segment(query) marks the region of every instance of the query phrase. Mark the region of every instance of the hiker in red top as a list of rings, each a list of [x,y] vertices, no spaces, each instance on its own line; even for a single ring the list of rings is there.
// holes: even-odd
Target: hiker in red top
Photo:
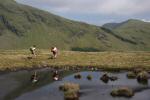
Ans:
[[[51,51],[53,54],[53,58],[56,58],[58,53],[58,49],[56,47],[53,47],[52,46]]]

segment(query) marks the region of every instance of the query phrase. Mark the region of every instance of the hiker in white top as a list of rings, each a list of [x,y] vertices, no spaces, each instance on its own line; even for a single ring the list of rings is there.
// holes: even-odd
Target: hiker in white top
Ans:
[[[56,47],[53,47],[52,46],[51,51],[53,54],[53,58],[56,58],[58,53],[58,49]]]
[[[30,46],[30,51],[32,55],[36,56],[35,49],[36,51],[36,46],[34,44],[31,48]]]

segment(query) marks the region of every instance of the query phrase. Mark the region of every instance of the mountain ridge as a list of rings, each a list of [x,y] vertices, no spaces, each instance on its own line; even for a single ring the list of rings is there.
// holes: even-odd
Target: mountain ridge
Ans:
[[[138,44],[140,45],[139,47],[143,45],[142,49],[146,49],[150,47],[149,42],[150,44],[150,24],[149,22],[145,22],[141,20],[134,19],[130,19],[126,21],[125,21],[114,26],[112,27],[111,25],[113,24],[108,25],[110,24],[105,24],[103,27],[112,31],[116,34],[116,35],[121,36],[128,39],[132,41],[135,41],[137,45]]]
[[[139,45],[138,41],[129,37],[122,35],[124,33],[120,32],[117,32],[120,30],[111,30],[107,28],[101,27],[95,25],[87,24],[87,23],[70,20],[53,14],[36,8],[20,4],[13,0],[14,1],[10,0],[3,1],[5,0],[0,0],[0,49],[25,49],[35,44],[39,48],[43,49],[47,49],[51,47],[52,46],[56,46],[61,49],[65,50],[86,51],[107,51],[105,50],[112,51],[118,51],[139,50],[150,50],[149,44],[143,40],[139,41],[143,43],[143,44]],[[144,43],[147,45],[149,46],[145,47]],[[150,29],[146,31],[150,32]]]

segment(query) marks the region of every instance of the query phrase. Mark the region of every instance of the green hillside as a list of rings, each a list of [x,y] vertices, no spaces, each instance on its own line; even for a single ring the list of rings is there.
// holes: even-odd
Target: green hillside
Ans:
[[[150,29],[147,29],[148,26],[144,27],[144,29],[147,28],[146,33],[145,35],[145,30],[139,32],[142,32],[138,34],[133,34],[134,37],[140,37],[140,34],[144,34],[142,38],[142,40],[133,39],[121,33],[126,33],[128,29],[123,28],[120,30],[115,30],[116,33],[113,32],[104,28],[99,27],[97,26],[91,25],[81,22],[74,21],[67,19],[61,17],[50,13],[45,11],[40,10],[32,7],[20,4],[19,4],[13,0],[0,0],[0,49],[24,49],[29,48],[29,47],[34,44],[39,48],[46,49],[51,47],[52,46],[56,46],[60,49],[66,50],[89,51],[94,51],[115,50],[150,50],[150,45],[149,47],[148,41]],[[132,43],[132,41],[137,42],[141,42],[141,44],[136,44]],[[128,41],[124,41],[124,39],[126,40]],[[124,32],[120,31],[123,30]],[[135,30],[134,27],[133,30]]]
[[[113,24],[106,24],[102,27],[104,27],[111,30],[112,31],[117,35],[125,38],[126,39],[127,39],[133,42],[133,44],[138,45],[136,46],[129,47],[137,50],[150,50],[149,47],[150,49],[150,23],[148,22],[141,21],[139,20],[131,19],[129,20],[128,20],[124,22],[116,24],[113,27]]]
[[[121,23],[107,23],[103,25],[103,27],[108,29],[112,30],[120,26],[121,25],[123,24]]]

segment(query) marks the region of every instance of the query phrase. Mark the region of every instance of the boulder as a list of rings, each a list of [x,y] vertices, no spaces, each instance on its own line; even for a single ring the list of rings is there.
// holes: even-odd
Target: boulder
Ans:
[[[108,83],[109,79],[109,76],[106,74],[105,74],[100,78],[104,83]]]
[[[77,79],[81,79],[83,77],[79,74],[77,74],[73,76],[75,77],[73,78]]]
[[[118,80],[117,79],[119,78],[115,76],[112,76],[108,78],[112,81]]]

